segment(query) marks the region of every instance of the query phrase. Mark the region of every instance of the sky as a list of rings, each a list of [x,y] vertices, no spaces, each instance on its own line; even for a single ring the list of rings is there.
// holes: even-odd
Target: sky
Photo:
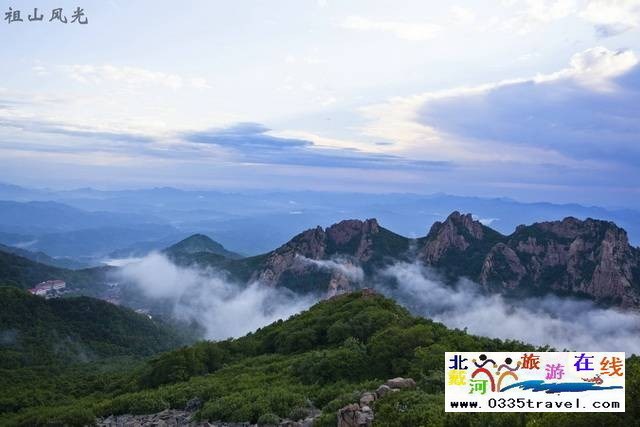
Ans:
[[[525,201],[574,202],[613,207],[637,207],[640,185],[640,0],[367,1],[170,1],[61,0],[50,6],[28,0],[1,2],[3,13],[21,11],[22,22],[3,20],[0,29],[0,181],[22,185],[58,188],[135,188],[157,186],[208,189],[245,189],[437,193],[513,198]],[[49,21],[54,7],[60,7],[68,22]],[[70,22],[77,7],[82,8],[88,23]],[[41,22],[27,20],[36,6],[45,17]]]

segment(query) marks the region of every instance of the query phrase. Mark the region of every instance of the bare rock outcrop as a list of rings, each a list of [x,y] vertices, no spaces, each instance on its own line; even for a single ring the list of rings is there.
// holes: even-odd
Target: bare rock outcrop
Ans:
[[[521,225],[510,236],[504,236],[474,220],[471,215],[453,212],[444,222],[435,222],[426,238],[420,239],[421,243],[418,253],[418,259],[428,266],[436,268],[452,282],[463,276],[478,282],[488,291],[518,295],[539,295],[547,293],[554,293],[587,297],[598,302],[625,307],[640,307],[640,250],[630,245],[625,231],[611,222],[592,219],[581,220],[571,217],[558,221],[540,222],[529,226]]]
[[[420,256],[424,262],[430,265],[436,264],[451,251],[464,252],[469,248],[474,240],[482,240],[485,234],[483,225],[473,219],[471,214],[463,215],[456,211],[447,217],[444,222],[435,222],[432,226],[426,238],[426,243],[421,252]]]
[[[587,296],[595,300],[625,307],[640,307],[640,250],[631,246],[625,231],[611,222],[589,219],[583,221],[570,217],[560,221],[536,223],[530,226],[520,226],[502,243],[496,244],[486,256],[478,280],[489,289],[496,291],[508,290],[561,293]]]
[[[308,262],[315,261],[328,260],[338,256],[345,259],[340,262],[357,266],[370,260],[374,253],[374,236],[380,232],[380,227],[375,219],[369,219],[365,221],[355,220],[345,220],[326,228],[318,227],[306,231],[298,235],[282,246],[269,254],[260,267],[252,274],[250,281],[257,280],[269,286],[276,286],[286,280],[287,276],[297,278],[302,282],[309,280],[308,276],[320,272],[326,275],[327,290],[330,295],[353,289],[355,278],[338,269],[325,268],[323,271],[320,263]]]

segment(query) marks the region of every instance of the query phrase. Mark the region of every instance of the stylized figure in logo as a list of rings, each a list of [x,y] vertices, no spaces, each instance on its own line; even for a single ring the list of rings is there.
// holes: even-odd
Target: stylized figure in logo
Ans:
[[[495,380],[493,375],[485,366],[490,363],[494,366],[491,367],[495,368],[497,363],[492,359],[487,359],[487,357],[484,353],[479,356],[479,359],[482,363],[479,364],[475,358],[471,360],[477,368],[471,375],[471,378],[474,379],[477,375],[482,374],[486,374],[490,382],[491,386],[491,391],[495,393],[496,389]]]
[[[599,385],[603,384],[604,380],[601,378],[600,374],[596,374],[595,377],[591,378],[582,378],[583,381],[588,382],[594,383],[598,385]]]
[[[502,387],[502,383],[504,379],[508,376],[512,377],[514,380],[518,380],[518,376],[514,372],[521,368],[521,361],[517,361],[515,368],[510,366],[513,361],[511,358],[507,357],[504,363],[497,368],[496,374],[498,378],[497,390],[500,391]],[[501,373],[502,368],[506,369]]]

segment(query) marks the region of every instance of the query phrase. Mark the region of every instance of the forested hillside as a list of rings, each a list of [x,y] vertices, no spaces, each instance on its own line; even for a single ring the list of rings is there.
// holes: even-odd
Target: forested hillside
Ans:
[[[413,316],[389,299],[366,290],[336,297],[319,303],[310,309],[285,321],[279,321],[242,338],[217,342],[203,342],[154,357],[144,364],[118,371],[62,373],[46,380],[47,394],[36,403],[26,396],[17,399],[12,393],[16,386],[3,388],[0,409],[4,412],[0,419],[8,425],[37,425],[52,421],[79,425],[92,422],[95,416],[130,413],[137,414],[158,412],[167,408],[183,408],[196,397],[202,404],[195,417],[209,420],[265,422],[287,417],[296,418],[317,410],[322,411],[315,425],[336,426],[336,410],[356,399],[361,393],[392,377],[409,376],[417,380],[417,388],[390,394],[374,402],[376,425],[386,426],[453,425],[459,426],[568,425],[634,425],[640,413],[638,402],[640,367],[637,358],[627,360],[627,414],[592,414],[582,415],[534,414],[445,414],[443,397],[444,381],[444,352],[453,349],[464,351],[513,351],[534,349],[526,344],[472,336],[460,330],[451,330],[430,320]],[[35,378],[23,379],[22,390],[45,379]]]

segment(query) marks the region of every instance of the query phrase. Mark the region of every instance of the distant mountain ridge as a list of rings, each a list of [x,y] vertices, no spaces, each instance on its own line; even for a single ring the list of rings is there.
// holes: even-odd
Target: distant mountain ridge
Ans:
[[[478,283],[487,291],[518,297],[534,296],[549,293],[586,297],[602,304],[624,307],[640,308],[640,249],[630,245],[625,230],[608,221],[590,219],[584,220],[568,217],[560,221],[550,221],[519,226],[512,234],[505,236],[466,214],[455,211],[443,221],[434,223],[425,237],[411,239],[395,233],[379,225],[376,219],[342,221],[326,228],[318,227],[304,231],[273,251],[253,257],[242,258],[204,235],[194,235],[166,249],[165,253],[175,262],[182,265],[195,264],[214,267],[228,272],[230,277],[241,283],[261,282],[264,286],[288,288],[296,292],[331,295],[367,286],[381,269],[398,261],[419,262],[433,268],[452,284],[464,276]],[[98,292],[97,283],[104,282],[104,271],[98,268],[73,271],[44,265],[7,252],[0,251],[0,281],[23,289],[44,280],[61,279],[72,283],[76,289]]]
[[[68,258],[53,258],[41,251],[33,252],[25,249],[4,245],[0,243],[0,251],[14,254],[31,260],[43,264],[55,267],[62,268],[73,269],[86,268],[87,265],[75,260]]]
[[[78,214],[80,220],[66,221],[61,226],[88,229],[101,228],[96,225],[82,225],[86,213],[107,212],[115,214],[131,214],[157,225],[171,225],[173,229],[148,230],[145,236],[136,236],[130,231],[118,239],[117,245],[106,248],[102,245],[81,248],[86,252],[88,248],[95,252],[105,250],[104,255],[143,241],[157,241],[169,236],[183,238],[198,231],[211,236],[230,250],[251,255],[259,255],[283,244],[300,231],[320,225],[326,227],[347,218],[375,218],[387,228],[399,234],[411,237],[423,236],[425,225],[444,220],[447,214],[455,210],[474,213],[481,222],[504,234],[511,234],[517,225],[554,220],[571,216],[581,219],[598,218],[613,221],[627,231],[632,244],[640,245],[640,206],[636,200],[630,198],[628,208],[591,206],[572,203],[559,203],[520,201],[507,198],[465,196],[445,194],[315,192],[311,191],[239,191],[191,190],[172,188],[151,188],[131,190],[100,190],[88,188],[69,190],[30,189],[0,183],[0,200],[10,200],[18,202],[39,201],[54,201],[81,210]],[[71,256],[72,244],[63,247],[59,242],[45,241],[27,249],[40,250],[52,256]],[[38,237],[43,233],[50,233],[56,229],[48,226],[44,231],[38,228],[41,215],[21,229],[0,230]],[[109,225],[130,229],[130,217],[118,216],[109,221]],[[15,247],[16,241],[3,238],[0,232],[0,242]],[[50,236],[57,241],[64,239],[72,243],[65,235]]]
[[[417,261],[434,268],[452,283],[461,277],[466,277],[481,284],[486,291],[518,296],[527,296],[551,293],[588,297],[598,302],[626,307],[640,307],[640,250],[630,245],[625,231],[611,222],[591,219],[583,221],[570,217],[560,221],[545,222],[519,226],[512,235],[505,236],[474,219],[471,214],[464,215],[455,211],[444,221],[434,223],[426,237],[409,239],[381,227],[375,219],[343,221],[325,229],[318,227],[301,233],[274,251],[258,256],[217,265],[229,270],[241,280],[249,282],[257,280],[268,286],[284,286],[298,292],[326,292],[330,295],[337,292],[348,291],[363,285],[377,269],[398,261]],[[355,273],[360,267],[366,277],[358,277]]]
[[[212,254],[219,255],[229,259],[238,259],[243,257],[236,253],[227,250],[224,246],[205,235],[197,233],[190,236],[174,244],[163,250],[163,252],[171,256],[190,255],[201,253]]]

